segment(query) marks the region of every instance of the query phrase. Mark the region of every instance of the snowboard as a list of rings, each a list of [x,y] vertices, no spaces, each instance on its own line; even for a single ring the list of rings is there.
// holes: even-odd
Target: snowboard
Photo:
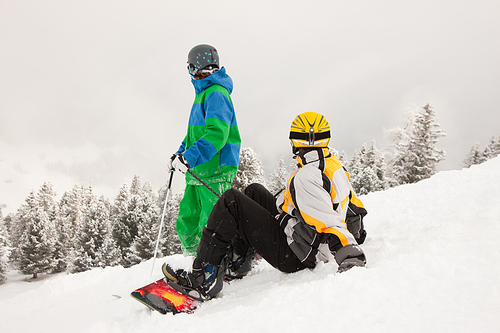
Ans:
[[[179,292],[172,288],[166,278],[163,278],[156,281],[131,292],[132,297],[148,307],[163,314],[171,313],[175,314],[180,313],[192,313],[197,307],[199,302],[186,295]]]

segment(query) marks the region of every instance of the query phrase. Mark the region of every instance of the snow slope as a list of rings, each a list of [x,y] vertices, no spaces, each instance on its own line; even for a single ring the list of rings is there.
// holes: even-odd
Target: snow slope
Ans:
[[[500,331],[500,304],[498,288],[500,284],[500,251],[497,243],[500,238],[500,157],[481,165],[458,171],[445,171],[417,184],[401,186],[384,192],[372,193],[362,198],[369,212],[365,222],[369,237],[363,246],[368,260],[367,268],[355,268],[343,274],[334,274],[337,264],[331,263],[292,274],[283,274],[261,261],[248,277],[225,286],[222,297],[204,304],[193,314],[167,315],[151,312],[128,295],[133,289],[161,277],[159,259],[153,278],[149,277],[152,261],[129,268],[115,267],[94,270],[79,274],[51,276],[42,281],[27,283],[24,276],[11,272],[9,282],[0,287],[0,325],[2,332],[265,332],[494,332]],[[167,259],[178,265],[188,265],[190,258],[175,256]]]

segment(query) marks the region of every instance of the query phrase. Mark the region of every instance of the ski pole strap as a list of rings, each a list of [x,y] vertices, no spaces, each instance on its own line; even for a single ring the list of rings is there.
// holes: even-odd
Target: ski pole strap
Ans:
[[[215,195],[218,197],[216,198],[220,198],[220,195],[214,190],[205,182],[191,171],[192,170],[188,169],[187,172],[197,180],[204,186],[209,190]]]

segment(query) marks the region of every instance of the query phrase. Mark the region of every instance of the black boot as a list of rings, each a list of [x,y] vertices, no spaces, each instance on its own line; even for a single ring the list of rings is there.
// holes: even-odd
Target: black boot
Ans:
[[[252,267],[253,260],[255,256],[255,250],[249,247],[244,256],[240,255],[234,250],[230,259],[227,266],[226,271],[224,278],[227,280],[240,279],[247,275],[250,271]]]
[[[191,272],[181,269],[175,270],[167,264],[163,265],[162,270],[167,279],[172,282],[174,282],[169,285],[176,290],[196,300],[205,301],[215,297],[223,288],[223,278],[226,266],[226,260],[223,260],[220,265],[217,266],[205,263],[197,258],[196,257],[193,263],[193,268]]]

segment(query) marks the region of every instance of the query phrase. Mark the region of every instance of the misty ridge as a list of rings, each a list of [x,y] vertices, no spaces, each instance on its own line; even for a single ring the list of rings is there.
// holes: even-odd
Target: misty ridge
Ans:
[[[165,206],[167,185],[163,185],[156,193],[148,180],[143,182],[137,174],[129,184],[123,184],[112,202],[106,197],[97,195],[92,186],[76,185],[69,191],[64,192],[60,200],[56,200],[56,194],[50,182],[44,183],[37,192],[32,191],[16,212],[3,217],[0,210],[0,254],[1,262],[0,281],[6,281],[5,273],[9,266],[35,278],[40,274],[48,274],[66,271],[73,273],[82,272],[93,268],[119,265],[129,267],[153,258],[161,218],[163,217],[165,225],[161,233],[159,251],[156,255],[164,256],[181,253],[180,244],[175,230],[175,226],[182,194],[173,193]],[[336,155],[348,171],[354,190],[360,195],[401,185],[414,183],[430,177],[436,173],[437,164],[446,157],[445,150],[437,148],[438,139],[446,135],[438,122],[433,108],[429,103],[421,108],[410,108],[405,115],[405,126],[387,132],[392,136],[392,146],[379,150],[374,141],[355,151],[350,158],[332,148],[330,152]],[[249,184],[257,182],[265,185],[271,193],[279,193],[285,186],[290,171],[297,167],[293,163],[288,166],[282,157],[267,181],[260,156],[250,146],[241,149],[239,169],[231,187],[243,191]],[[500,155],[500,135],[498,139],[493,138],[483,151],[476,143],[462,163],[466,168]],[[93,177],[107,164],[98,160],[90,163],[79,162],[70,167],[60,164],[49,165],[53,170],[78,173],[85,169],[86,174]]]

